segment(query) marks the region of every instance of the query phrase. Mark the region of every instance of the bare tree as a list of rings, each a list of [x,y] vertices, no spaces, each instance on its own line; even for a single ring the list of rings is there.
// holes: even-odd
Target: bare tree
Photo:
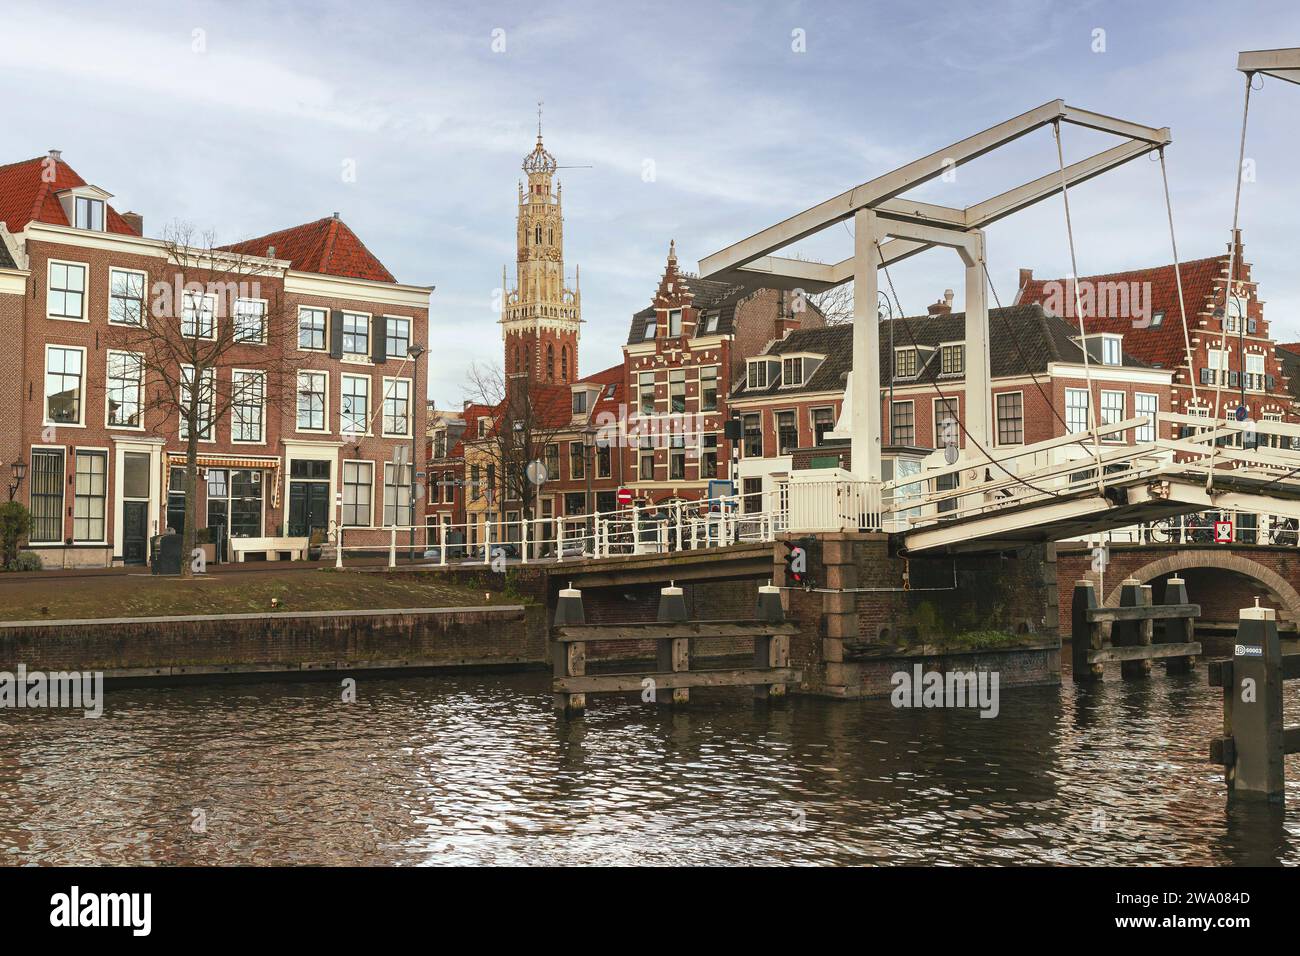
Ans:
[[[139,416],[139,422],[167,438],[174,427],[185,444],[185,511],[181,575],[188,578],[197,538],[196,503],[199,443],[213,438],[216,425],[232,413],[232,430],[264,442],[271,409],[291,408],[295,403],[296,366],[293,347],[296,324],[286,312],[279,269],[266,259],[220,250],[209,233],[197,238],[190,226],[177,225],[163,235],[164,257],[149,276],[149,288],[113,294],[109,346],[119,352],[110,358],[110,380],[116,370],[124,381],[139,381],[138,408],[131,408],[130,396],[119,390],[116,408],[110,382],[110,415]]]
[[[557,476],[547,474],[552,466],[547,463],[547,445],[557,444],[559,436],[575,429],[569,418],[569,387],[562,385],[538,383],[523,375],[505,375],[500,367],[475,363],[470,367],[465,392],[468,401],[491,408],[491,427],[485,437],[467,436],[462,440],[495,466],[495,487],[488,489],[489,494],[503,502],[518,502],[523,518],[535,518],[535,505],[543,482]]]
[[[854,300],[852,283],[847,282],[821,293],[809,296],[809,301],[825,316],[827,325],[851,324],[854,316]]]

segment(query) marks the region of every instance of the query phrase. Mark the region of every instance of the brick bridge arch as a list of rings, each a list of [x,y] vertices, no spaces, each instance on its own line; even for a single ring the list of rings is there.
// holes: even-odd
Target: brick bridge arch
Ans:
[[[1126,575],[1146,584],[1165,575],[1190,569],[1213,569],[1229,571],[1248,577],[1262,584],[1279,604],[1280,615],[1294,622],[1300,622],[1300,592],[1278,573],[1261,563],[1225,549],[1178,551],[1147,563]],[[1121,585],[1117,583],[1106,595],[1105,604],[1114,606],[1119,604]]]

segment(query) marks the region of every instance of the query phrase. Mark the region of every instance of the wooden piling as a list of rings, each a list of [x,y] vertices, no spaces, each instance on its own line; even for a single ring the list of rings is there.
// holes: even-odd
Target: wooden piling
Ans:
[[[1101,623],[1089,620],[1087,612],[1098,607],[1095,583],[1087,579],[1076,581],[1072,601],[1072,618],[1071,641],[1073,678],[1075,682],[1099,681],[1104,677],[1101,663],[1089,664],[1088,655],[1089,650],[1100,650],[1102,646]]]
[[[1195,636],[1195,618],[1167,618],[1163,623],[1160,643],[1193,643]],[[1164,606],[1190,604],[1185,580],[1178,576],[1167,579],[1163,602]],[[1166,675],[1187,673],[1191,670],[1196,660],[1195,656],[1167,657],[1165,661]]]
[[[1112,647],[1138,647],[1151,645],[1153,638],[1153,621],[1149,618],[1139,620],[1115,621],[1112,625]],[[1143,587],[1137,579],[1129,578],[1121,583],[1120,607],[1138,607],[1147,606]],[[1151,662],[1149,658],[1120,661],[1122,679],[1141,679],[1149,676],[1151,672]]]

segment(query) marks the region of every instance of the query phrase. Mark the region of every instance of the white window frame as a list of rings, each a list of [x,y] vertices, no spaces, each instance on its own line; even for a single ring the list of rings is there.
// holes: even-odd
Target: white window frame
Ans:
[[[104,425],[106,429],[136,431],[144,431],[145,379],[145,357],[143,353],[126,350],[106,349],[105,371]],[[139,361],[140,374],[137,384],[137,401],[139,424],[135,426],[111,423],[110,418],[110,384],[112,380],[111,365],[114,356],[135,356]]]
[[[805,382],[804,373],[805,365],[803,356],[793,356],[783,358],[781,364],[781,383],[779,387],[783,389],[802,386]],[[797,380],[794,374],[787,374],[787,369],[793,370],[797,369]]]
[[[1157,435],[1157,423],[1159,412],[1159,397],[1158,393],[1140,392],[1134,392],[1134,416],[1148,414],[1141,406],[1144,404],[1144,399],[1149,399],[1151,406],[1150,414],[1152,419],[1149,425],[1139,425],[1134,430],[1134,440],[1139,443],[1156,441]]]
[[[268,308],[268,299],[239,298],[235,300],[232,312],[232,337],[234,342],[244,345],[265,345],[267,338]],[[260,335],[255,339],[241,337],[240,330],[241,305],[255,304],[261,307]]]
[[[698,398],[699,410],[702,412],[717,411],[719,407],[718,397],[720,374],[720,367],[716,365],[707,365],[699,367],[698,376]],[[713,393],[712,405],[705,406],[705,390],[703,386],[705,382],[705,371],[712,371]]]
[[[993,423],[995,444],[1004,447],[1016,447],[1025,445],[1026,427],[1026,410],[1023,390],[995,392],[993,396]],[[1020,399],[1020,424],[1021,440],[1017,442],[1005,442],[1001,441],[998,411],[998,398],[1005,396],[1018,395]]]
[[[107,308],[107,319],[110,325],[131,328],[141,328],[147,325],[148,313],[149,291],[148,275],[145,271],[115,266],[110,266],[109,271],[108,297]],[[113,304],[115,300],[113,292],[113,276],[118,273],[126,275],[137,276],[141,278],[140,314],[141,318],[139,323],[115,321],[113,317]]]
[[[46,296],[45,307],[46,317],[50,320],[88,323],[87,300],[89,294],[90,268],[88,263],[68,260],[54,259],[48,259],[46,265]],[[80,310],[77,315],[54,314],[50,307],[54,266],[79,269],[81,273],[82,281]],[[58,290],[66,296],[68,290]]]
[[[42,380],[42,425],[58,428],[85,428],[88,387],[87,347],[81,346],[47,343],[45,347]],[[52,421],[49,417],[49,396],[46,392],[50,367],[50,352],[53,349],[79,352],[81,357],[78,396],[78,420],[74,422],[62,422]]]
[[[375,478],[376,472],[375,461],[371,459],[344,459],[340,471],[340,486],[341,502],[339,520],[343,527],[362,527],[369,528],[374,527],[374,511],[376,495],[376,485]],[[365,486],[365,482],[358,482],[348,483],[347,478],[348,465],[357,466],[365,465],[369,468],[370,480],[368,484],[369,492],[369,501],[365,524],[346,521],[344,517],[348,508],[357,506],[355,502],[350,504],[347,500],[347,488],[352,487],[360,487]]]
[[[371,411],[369,401],[371,396],[373,383],[370,375],[347,373],[341,373],[340,380],[339,434],[346,437],[364,437],[370,434],[369,424]],[[366,384],[364,414],[362,419],[364,430],[360,431],[349,431],[345,426],[345,408],[346,384],[350,380],[364,380]],[[355,424],[356,417],[353,413],[352,418]]]
[[[415,344],[413,339],[415,322],[411,316],[392,314],[386,314],[381,317],[383,321],[383,329],[385,340],[385,356],[404,359],[408,357],[410,348]],[[407,350],[398,355],[388,352],[388,324],[390,320],[405,322],[407,326]]]
[[[321,306],[307,305],[299,305],[295,332],[297,344],[297,352],[328,353],[330,346],[329,338],[330,334],[329,323],[330,309]],[[321,348],[305,347],[301,344],[302,340],[301,333],[303,316],[304,312],[318,312],[323,315],[324,321],[322,332],[322,344]]]
[[[381,436],[386,437],[392,437],[407,438],[411,437],[413,424],[415,401],[414,403],[413,382],[410,377],[383,377],[383,406],[380,411]],[[406,430],[402,432],[393,432],[388,430],[387,423],[388,415],[387,404],[392,396],[390,390],[391,386],[402,382],[406,387]]]
[[[74,446],[72,450],[72,469],[67,471],[65,458],[65,475],[72,478],[71,491],[73,500],[72,535],[74,545],[103,545],[108,543],[108,527],[113,505],[113,495],[109,475],[109,464],[110,450],[105,447]],[[79,495],[77,487],[77,460],[83,453],[93,456],[100,456],[104,464],[103,481],[103,492],[99,499],[102,503],[103,513],[102,517],[103,535],[98,538],[77,538],[77,502],[79,497],[90,497]],[[66,493],[64,506],[66,511]]]
[[[342,360],[355,362],[361,360],[372,361],[375,329],[373,319],[374,314],[351,310],[341,310],[339,320],[343,329],[340,340]],[[356,332],[350,333],[346,331],[346,321],[348,317],[361,317],[365,319],[367,332],[366,342],[367,346],[365,352],[355,352],[347,350],[346,343],[349,335],[356,336]]]
[[[295,399],[293,412],[296,432],[316,434],[330,434],[330,374],[328,370],[306,369],[299,369],[295,377]],[[298,397],[301,393],[300,378],[305,375],[318,375],[324,377],[322,424],[322,428],[304,428],[299,424],[298,411]]]
[[[1102,389],[1100,393],[1098,426],[1110,425],[1124,421],[1127,404],[1126,392],[1122,390]],[[1112,419],[1108,417],[1107,401],[1108,397],[1112,398],[1119,395],[1119,406],[1117,416]],[[1102,438],[1102,442],[1117,443],[1121,444],[1127,441],[1126,434],[1122,432],[1116,432]],[[1110,413],[1115,415],[1114,409],[1110,409]]]
[[[231,402],[230,406],[231,422],[231,444],[264,444],[266,439],[267,411],[267,376],[264,370],[234,368],[231,373]],[[241,376],[253,376],[261,380],[262,397],[260,410],[258,435],[257,439],[240,438],[236,437],[238,432],[236,412],[242,403],[236,399],[239,389],[237,382]]]
[[[92,196],[82,196],[74,195],[72,199],[73,213],[72,224],[73,228],[86,231],[107,232],[107,219],[108,207],[106,200]],[[80,225],[80,215],[83,202],[90,208],[97,204],[99,208],[100,227],[96,229],[91,225]]]
[[[205,377],[212,377],[212,400],[209,405],[209,416],[207,420],[207,426],[208,437],[204,437],[201,432],[196,442],[210,444],[215,443],[217,430],[215,418],[216,374],[216,369],[211,367],[205,368],[203,376],[196,376],[196,370],[194,366],[187,364],[182,364],[177,401],[180,406],[187,404],[183,390],[187,387],[185,383],[185,371],[189,370],[191,383],[189,387],[193,387]],[[177,432],[179,439],[183,441],[187,440],[185,429],[187,424],[183,415],[178,414]]]
[[[932,416],[932,437],[935,442],[934,446],[936,449],[944,447],[941,443],[940,427],[942,423],[939,418],[940,408],[947,410],[949,402],[953,407],[953,418],[957,432],[955,440],[960,447],[962,436],[960,426],[961,417],[960,412],[960,399],[957,394],[944,397],[933,397],[931,410]]]
[[[1104,334],[1101,337],[1101,359],[1103,365],[1111,367],[1122,366],[1123,360],[1122,335]],[[1109,361],[1109,355],[1113,349],[1114,361]]]
[[[1089,429],[1090,411],[1090,397],[1089,390],[1085,388],[1065,388],[1065,421],[1068,434],[1078,434],[1087,433]],[[1071,428],[1070,421],[1072,408],[1071,395],[1076,396],[1083,395],[1082,414],[1082,421],[1080,428]]]
[[[190,291],[181,291],[181,315],[180,319],[181,337],[206,340],[210,341],[215,340],[218,320],[217,297],[214,293],[197,293]],[[211,302],[210,312],[211,316],[210,325],[210,334],[206,335],[198,334],[202,327],[198,320],[198,313],[194,324],[195,334],[189,335],[185,333],[186,313],[190,307],[190,303],[196,301]]]

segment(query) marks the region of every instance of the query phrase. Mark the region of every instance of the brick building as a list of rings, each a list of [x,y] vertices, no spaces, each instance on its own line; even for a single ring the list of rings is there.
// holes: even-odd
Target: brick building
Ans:
[[[675,246],[671,242],[665,269],[649,307],[635,314],[623,353],[629,406],[627,449],[630,488],[645,503],[659,504],[679,500],[696,500],[707,495],[710,480],[734,480],[730,465],[732,449],[724,434],[724,423],[732,413],[728,403],[734,384],[745,375],[746,361],[796,329],[818,329],[825,325],[825,317],[804,299],[776,290],[747,291],[739,287],[701,279],[679,269]]]
[[[1168,411],[1171,370],[1158,369],[1123,351],[1104,350],[1099,342],[1089,341],[1092,389],[1089,393],[1077,331],[1036,304],[989,310],[995,448],[1028,445],[1057,436],[1087,431],[1089,401],[1099,412],[1098,423],[1113,423],[1148,412]],[[729,408],[742,422],[741,490],[749,510],[758,510],[780,497],[793,469],[833,467],[851,469],[848,438],[836,433],[852,354],[852,325],[795,330],[746,363],[746,373],[730,395]],[[964,450],[968,439],[958,426],[944,427],[949,417],[959,422],[965,414],[965,316],[943,302],[931,307],[929,315],[882,322],[880,338],[880,367],[887,370],[881,398],[887,456],[924,459],[945,446],[947,437]],[[1134,429],[1110,439],[1116,444],[1151,439],[1152,429]],[[1088,452],[1070,445],[1062,452],[1080,456]]]
[[[141,216],[116,212],[108,192],[87,183],[56,153],[0,168],[0,333],[8,344],[1,387],[9,414],[0,424],[0,447],[14,479],[24,470],[17,494],[35,517],[29,546],[51,567],[145,562],[152,536],[183,521],[185,495],[177,480],[186,445],[176,415],[164,413],[160,390],[179,370],[150,367],[133,347],[152,321],[180,321],[181,336],[220,340],[229,321],[237,344],[214,371],[215,381],[239,378],[249,396],[201,430],[195,516],[219,553],[231,540],[324,536],[335,522],[368,528],[411,523],[412,469],[394,470],[394,451],[425,431],[412,348],[426,343],[430,287],[400,284],[336,215],[216,250],[184,250],[212,265],[250,271],[252,293],[223,315],[215,294],[187,290],[176,316],[161,319],[158,304],[174,282],[176,245],[144,236]],[[279,355],[293,371],[280,387],[258,370],[268,355]],[[271,341],[268,302],[284,315],[286,334]]]
[[[1085,331],[1118,342],[1124,351],[1155,367],[1173,371],[1168,403],[1173,412],[1203,417],[1212,417],[1217,402],[1220,418],[1231,419],[1242,406],[1252,421],[1297,421],[1287,375],[1271,337],[1257,283],[1252,278],[1251,264],[1243,261],[1244,247],[1237,234],[1233,294],[1226,304],[1230,252],[1181,264],[1183,299],[1186,307],[1190,362],[1184,334],[1174,267],[1169,265],[1083,278],[1079,283]],[[1017,303],[1037,303],[1077,326],[1074,287],[1065,280],[1035,280],[1031,270],[1021,269]],[[1174,425],[1160,438],[1178,438],[1178,426]]]

